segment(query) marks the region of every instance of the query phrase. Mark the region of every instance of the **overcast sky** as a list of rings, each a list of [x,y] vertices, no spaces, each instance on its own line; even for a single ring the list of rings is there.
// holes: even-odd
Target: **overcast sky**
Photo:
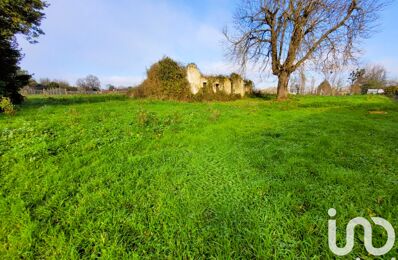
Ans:
[[[53,79],[62,79],[74,84],[76,79],[91,74],[98,75],[104,87],[107,84],[130,86],[139,83],[145,76],[146,69],[152,64],[166,55],[186,64],[194,61],[204,73],[216,74],[233,72],[234,66],[227,61],[222,43],[223,39],[222,29],[231,22],[237,0],[117,0],[48,0],[50,6],[46,11],[46,18],[41,25],[46,34],[40,37],[38,44],[32,45],[19,37],[19,44],[26,55],[20,65],[34,75],[36,79],[47,77]],[[376,35],[362,44],[364,51],[363,62],[382,64],[387,68],[390,77],[398,79],[398,1],[394,1],[382,14],[381,24]],[[250,71],[247,76],[254,80],[259,88],[273,85],[274,78],[260,77],[257,71]]]

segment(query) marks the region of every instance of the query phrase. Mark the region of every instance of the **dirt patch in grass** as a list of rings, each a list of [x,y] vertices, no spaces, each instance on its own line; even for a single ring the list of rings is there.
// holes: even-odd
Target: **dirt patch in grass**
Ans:
[[[375,114],[380,115],[389,114],[385,111],[370,111],[367,113],[371,114]]]

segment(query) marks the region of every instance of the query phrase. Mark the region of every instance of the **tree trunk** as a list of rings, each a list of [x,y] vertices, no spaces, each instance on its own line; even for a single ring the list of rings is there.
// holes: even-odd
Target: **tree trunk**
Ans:
[[[278,100],[283,100],[288,98],[288,87],[289,79],[290,75],[288,73],[284,72],[283,72],[278,75],[278,85],[277,94]]]

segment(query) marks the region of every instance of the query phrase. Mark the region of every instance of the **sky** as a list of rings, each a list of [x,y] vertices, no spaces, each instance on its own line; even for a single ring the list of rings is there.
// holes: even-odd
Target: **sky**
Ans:
[[[45,78],[66,80],[73,84],[80,78],[90,74],[98,76],[103,86],[110,84],[117,86],[133,86],[140,83],[145,77],[146,71],[151,65],[163,57],[168,56],[184,64],[196,63],[204,74],[229,74],[237,70],[237,66],[231,63],[225,56],[224,38],[222,31],[225,26],[230,26],[238,0],[117,0],[46,0],[51,5],[45,10],[46,18],[41,25],[46,35],[40,36],[38,44],[30,44],[20,36],[18,41],[25,55],[20,67],[34,74],[35,79]],[[385,65],[390,78],[398,79],[398,21],[396,17],[398,10],[398,0],[394,2],[382,12],[377,31],[373,37],[361,43],[363,53],[361,61],[364,65],[370,63]],[[275,77],[251,68],[246,76],[253,80],[258,88],[269,87],[275,85]]]

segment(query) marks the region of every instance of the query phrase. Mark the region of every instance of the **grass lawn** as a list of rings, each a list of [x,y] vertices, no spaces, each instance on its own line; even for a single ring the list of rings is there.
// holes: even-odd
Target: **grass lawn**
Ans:
[[[360,216],[367,218],[378,216],[387,219],[398,230],[398,102],[379,96],[327,97],[295,97],[285,102],[257,99],[246,99],[228,103],[185,103],[127,99],[122,96],[80,96],[63,98],[30,97],[14,117],[0,115],[0,258],[41,258],[66,259],[89,258],[191,258],[334,259],[328,247],[328,208],[337,208],[338,238],[345,245],[345,227],[350,219]],[[363,245],[362,236],[357,235],[355,248],[350,258],[371,259]],[[386,243],[386,233],[374,226],[373,244],[379,247]],[[398,243],[385,259],[398,256]]]

